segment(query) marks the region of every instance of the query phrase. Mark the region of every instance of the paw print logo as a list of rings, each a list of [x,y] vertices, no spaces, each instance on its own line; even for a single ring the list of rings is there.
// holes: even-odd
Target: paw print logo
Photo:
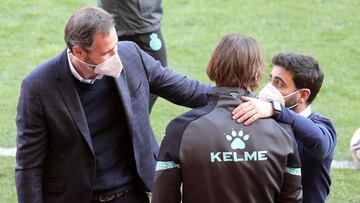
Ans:
[[[232,135],[225,134],[226,138],[230,143],[231,141],[231,148],[234,149],[244,149],[246,146],[244,141],[247,141],[251,135],[247,134],[245,136],[242,130],[242,129],[238,132],[236,132],[233,128],[231,134]]]

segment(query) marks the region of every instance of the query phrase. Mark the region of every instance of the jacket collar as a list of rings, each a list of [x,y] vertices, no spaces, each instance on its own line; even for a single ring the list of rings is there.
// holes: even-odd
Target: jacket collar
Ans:
[[[229,96],[235,98],[239,98],[242,96],[256,97],[255,94],[248,91],[244,89],[236,87],[219,87],[215,86],[217,87],[213,87],[211,91],[210,90],[209,95],[224,96]]]
[[[308,105],[306,109],[299,113],[301,115],[305,117],[306,118],[307,118],[311,115],[312,111],[310,105]]]

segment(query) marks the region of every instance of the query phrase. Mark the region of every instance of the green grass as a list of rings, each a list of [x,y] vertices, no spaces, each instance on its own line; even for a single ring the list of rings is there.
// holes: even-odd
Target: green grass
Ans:
[[[332,203],[358,203],[360,199],[359,186],[360,188],[360,177],[358,174],[359,171],[355,170],[333,169],[332,172],[331,176],[332,180],[331,192],[329,197],[328,198],[327,202]]]
[[[15,162],[14,158],[10,157],[0,157],[0,203],[9,203],[16,202],[17,199],[16,194],[14,176],[14,170]]]
[[[71,1],[67,0],[55,1],[47,1],[41,2],[28,0],[15,2],[9,0],[1,1],[0,24],[0,59],[0,118],[0,146],[5,147],[10,147],[15,146],[15,119],[17,100],[22,78],[33,68],[38,64],[60,52],[64,49],[63,34],[64,26],[68,18],[76,9],[84,5],[91,5],[91,1]]]
[[[337,1],[310,0],[300,1],[291,1],[257,0],[251,1],[229,0],[200,0],[194,1],[180,0],[163,1],[164,15],[162,27],[168,52],[168,61],[171,69],[204,82],[209,82],[205,74],[205,68],[212,50],[223,35],[232,32],[254,36],[262,46],[264,50],[268,67],[262,84],[266,83],[266,75],[270,70],[271,57],[278,52],[294,51],[312,55],[317,58],[325,74],[325,80],[320,93],[312,106],[315,111],[329,117],[334,121],[338,134],[338,144],[335,151],[335,158],[350,160],[349,141],[352,134],[359,126],[358,111],[360,96],[360,87],[359,83],[360,75],[360,14],[358,10],[360,6],[360,1],[353,0]],[[15,121],[16,108],[21,80],[32,69],[37,65],[62,51],[65,46],[63,40],[63,28],[69,16],[78,8],[85,5],[96,5],[96,0],[88,0],[72,1],[68,0],[48,1],[38,1],[26,0],[14,2],[9,0],[1,1],[0,28],[0,147],[14,147],[16,134]],[[332,175],[333,182],[332,189],[328,202],[360,202],[359,170],[333,170]],[[159,141],[162,139],[162,133],[169,120],[187,109],[182,107],[178,107],[163,100],[158,100],[151,116],[151,123]],[[1,157],[0,162],[0,202],[16,202],[13,173],[14,159]]]

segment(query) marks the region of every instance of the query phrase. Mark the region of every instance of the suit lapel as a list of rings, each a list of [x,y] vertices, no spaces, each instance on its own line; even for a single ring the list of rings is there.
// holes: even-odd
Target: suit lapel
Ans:
[[[57,82],[58,80],[58,89],[63,99],[65,104],[71,115],[79,130],[83,136],[90,148],[94,155],[91,137],[90,134],[85,115],[79,96],[75,87],[73,76],[70,70],[67,57],[66,49],[62,54],[57,67],[58,71]]]
[[[127,122],[130,132],[133,127],[133,124],[131,120],[132,120],[133,114],[130,97],[129,92],[129,90],[126,79],[126,73],[124,68],[121,73],[119,78],[115,79],[116,84],[119,92],[125,114],[126,114],[126,118]]]

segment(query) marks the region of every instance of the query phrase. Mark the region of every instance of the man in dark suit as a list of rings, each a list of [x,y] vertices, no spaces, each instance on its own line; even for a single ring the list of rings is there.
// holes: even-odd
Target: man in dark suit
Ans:
[[[155,168],[155,161],[159,148],[149,124],[149,94],[154,93],[174,103],[190,107],[203,106],[207,101],[206,93],[212,88],[206,85],[177,74],[161,65],[132,42],[118,42],[112,16],[100,8],[88,7],[79,10],[70,18],[65,28],[65,41],[68,49],[34,69],[22,82],[16,118],[17,130],[17,147],[15,177],[19,202],[127,202],[149,202],[146,191],[152,191]]]

